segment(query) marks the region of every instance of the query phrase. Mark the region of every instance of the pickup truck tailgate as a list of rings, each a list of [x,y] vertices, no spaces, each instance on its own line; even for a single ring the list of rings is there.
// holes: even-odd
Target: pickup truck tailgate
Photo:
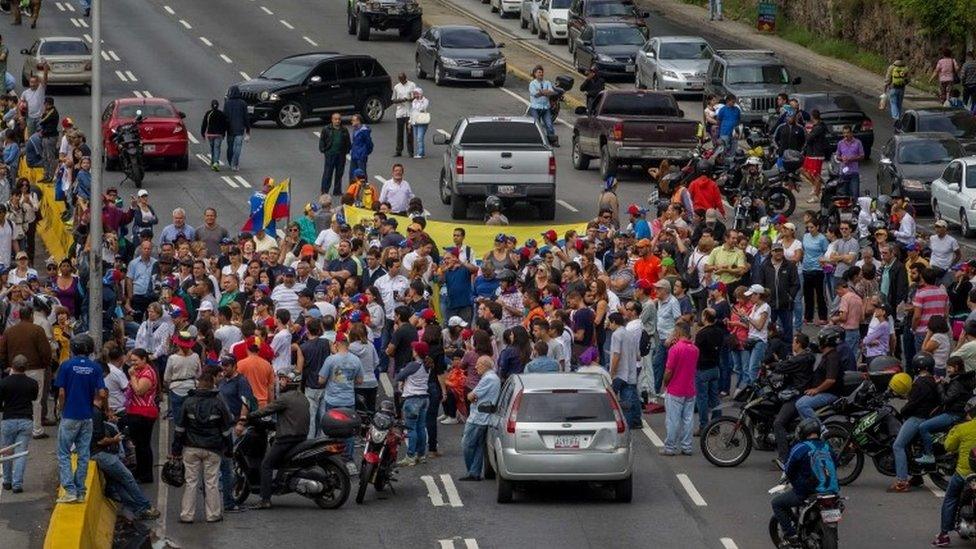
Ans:
[[[673,118],[664,118],[657,120],[653,118],[620,118],[614,128],[614,136],[621,135],[623,144],[627,146],[661,145],[672,146],[678,148],[693,148],[697,143],[698,122],[691,120],[677,120]]]
[[[475,147],[465,146],[460,156],[463,156],[463,184],[551,184],[554,176],[554,165],[550,166],[550,160],[553,156],[551,151],[535,147],[516,147],[500,148],[496,146]]]

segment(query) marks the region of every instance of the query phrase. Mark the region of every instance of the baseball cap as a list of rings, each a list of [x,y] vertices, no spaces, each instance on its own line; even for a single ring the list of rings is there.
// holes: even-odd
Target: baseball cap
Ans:
[[[718,281],[708,286],[708,290],[716,290],[722,293],[725,293],[727,288],[726,284],[720,281]]]
[[[203,301],[198,308],[198,312],[205,311],[213,311],[213,305],[211,301]]]
[[[137,196],[142,197],[149,196],[149,192],[145,189],[141,189],[137,192]]]
[[[395,228],[399,225],[396,219],[392,218],[388,218],[382,221],[383,226],[384,225],[391,226]]]
[[[314,300],[315,292],[313,289],[309,288],[305,288],[298,292],[298,296],[304,296]]]
[[[665,288],[669,290],[671,290],[672,287],[670,282],[666,279],[661,279],[654,283],[654,287],[659,288]]]
[[[785,249],[783,244],[779,241],[772,243],[771,249],[774,250],[783,250]]]
[[[365,178],[366,174],[364,170],[360,168],[356,168],[352,173],[353,177],[358,178]]]
[[[562,308],[562,304],[560,299],[556,296],[547,296],[542,299],[542,305],[552,305],[556,309]]]
[[[913,242],[912,243],[905,246],[906,251],[917,251],[920,249],[917,243]],[[18,256],[19,258],[19,253]]]
[[[428,343],[421,341],[416,341],[411,343],[412,350],[416,353],[418,357],[422,358],[426,358],[430,351]]]
[[[537,241],[534,239],[529,238],[531,239],[527,239],[524,243],[524,246],[528,248],[537,248]]]
[[[948,223],[943,219],[938,219],[934,224],[934,226],[939,227],[948,228]]]
[[[70,117],[64,117],[61,121],[61,126],[66,129],[71,127],[75,124],[74,123],[73,119]]]
[[[428,321],[435,320],[436,316],[435,312],[431,308],[426,308],[420,311],[419,311],[413,315]]]
[[[783,224],[787,222],[788,218],[783,214],[777,214],[773,219],[773,223],[776,224]]]
[[[628,214],[632,216],[636,216],[643,215],[647,211],[640,207],[636,204],[633,203],[628,206],[627,210]]]
[[[230,245],[234,243],[233,239],[229,237],[222,237],[220,241],[220,245]]]
[[[293,277],[296,273],[294,268],[290,267],[285,267],[284,269],[283,267],[281,274],[284,276],[289,276]]]
[[[785,228],[795,232],[796,231],[796,227],[794,223],[790,222],[785,222],[787,223],[783,223],[783,228]]]
[[[266,284],[258,284],[254,287],[266,295],[270,294],[270,287]]]
[[[363,315],[362,311],[356,310],[353,311],[349,313],[349,321],[352,322],[361,322],[362,320]]]
[[[745,293],[746,296],[757,295],[762,295],[766,293],[765,287],[759,284],[752,284]]]
[[[506,242],[507,241],[507,237],[504,233],[500,233],[495,236],[494,241],[496,243]]]
[[[18,251],[16,255],[16,259],[18,260],[23,259],[29,259],[28,254],[24,251]]]
[[[301,247],[300,253],[300,257],[313,256],[315,253],[314,245],[306,244]]]
[[[464,328],[468,326],[468,323],[458,316],[452,316],[448,321],[448,327],[460,327]]]
[[[321,283],[317,286],[315,287],[314,292],[316,294],[320,294],[324,295],[327,294],[329,285],[323,281],[323,283]]]
[[[639,240],[638,240],[636,244],[637,247],[650,247],[652,242],[648,239],[644,238]]]
[[[558,235],[556,231],[551,229],[547,231],[540,234],[548,241],[554,241],[558,239]]]

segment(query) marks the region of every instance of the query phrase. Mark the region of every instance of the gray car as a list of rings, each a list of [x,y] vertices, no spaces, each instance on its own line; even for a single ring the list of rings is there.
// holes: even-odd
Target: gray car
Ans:
[[[705,80],[713,50],[703,38],[691,36],[663,36],[651,38],[641,49],[637,57],[636,87],[680,93],[701,93],[704,89]]]
[[[510,377],[503,386],[497,406],[488,405],[493,411],[486,439],[486,476],[495,475],[498,503],[511,502],[516,483],[532,481],[590,481],[612,485],[616,501],[629,502],[632,498],[633,455],[631,431],[627,428],[620,405],[604,377],[599,374],[547,373],[543,374],[521,374]]]
[[[52,86],[61,85],[80,85],[90,92],[90,87],[92,72],[92,62],[91,53],[85,41],[80,38],[63,36],[53,36],[38,38],[30,48],[20,51],[24,56],[21,79],[23,85],[27,87],[30,77],[40,75],[40,67],[44,62],[49,63],[48,84]]]

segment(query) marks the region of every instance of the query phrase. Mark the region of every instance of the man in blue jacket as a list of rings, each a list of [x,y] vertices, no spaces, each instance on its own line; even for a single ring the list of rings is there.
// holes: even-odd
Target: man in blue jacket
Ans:
[[[839,490],[836,469],[837,457],[828,443],[821,439],[821,423],[815,417],[802,420],[796,429],[796,438],[799,442],[793,446],[783,467],[784,474],[792,486],[792,490],[777,495],[771,502],[772,510],[784,535],[784,539],[780,547],[801,547],[791,510],[797,508],[812,494],[837,494]]]
[[[244,142],[249,139],[251,126],[246,103],[243,99],[238,86],[234,85],[229,88],[224,104],[224,114],[226,118],[227,128],[226,132],[227,138],[227,162],[233,171],[239,171],[239,162]]]
[[[368,174],[367,167],[368,156],[373,152],[373,142],[371,136],[371,129],[367,126],[363,124],[360,115],[356,114],[351,117],[352,136],[351,141],[349,172],[349,179],[351,184],[353,178],[353,174],[359,168]]]

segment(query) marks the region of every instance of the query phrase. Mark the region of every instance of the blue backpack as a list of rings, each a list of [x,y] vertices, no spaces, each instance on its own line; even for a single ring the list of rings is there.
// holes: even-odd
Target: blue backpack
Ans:
[[[837,493],[839,489],[837,478],[836,467],[834,460],[831,454],[830,446],[823,442],[819,441],[817,443],[808,440],[802,443],[808,447],[807,459],[808,459],[812,476],[816,483],[813,487],[816,493],[821,494]]]

